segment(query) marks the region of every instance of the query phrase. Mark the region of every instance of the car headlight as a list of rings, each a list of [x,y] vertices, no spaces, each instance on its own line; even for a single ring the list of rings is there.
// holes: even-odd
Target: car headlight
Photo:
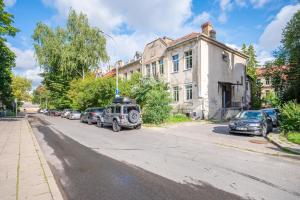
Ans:
[[[252,123],[247,126],[251,127],[259,127],[261,125],[258,123]]]

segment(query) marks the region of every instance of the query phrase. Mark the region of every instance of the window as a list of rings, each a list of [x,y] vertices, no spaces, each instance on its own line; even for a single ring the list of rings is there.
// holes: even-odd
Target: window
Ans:
[[[154,62],[150,65],[152,65],[152,73],[154,77],[156,74],[156,62]]]
[[[192,50],[185,52],[185,69],[188,70],[186,69],[191,69],[192,67]]]
[[[159,62],[159,66],[160,74],[164,74],[164,67],[163,60],[160,60]]]
[[[257,79],[256,82],[258,84],[262,83],[261,82],[261,79]]]
[[[266,78],[265,81],[266,81],[266,85],[270,85],[270,78]]]
[[[120,106],[116,106],[115,109],[115,113],[121,113],[121,107]]]
[[[224,51],[222,54],[222,57],[223,61],[228,62],[229,60],[229,54],[228,53]]]
[[[179,100],[179,88],[180,87],[177,86],[173,87],[173,98],[174,102],[178,102]]]
[[[146,74],[149,78],[150,77],[150,73],[151,69],[150,71],[150,65],[148,63],[146,66]]]
[[[138,67],[137,72],[140,73],[141,69],[139,68]]]
[[[192,98],[192,84],[188,84],[190,85],[186,85],[185,88],[186,100],[191,100]]]
[[[172,56],[173,70],[173,72],[178,72],[179,68],[179,59],[178,61],[179,57],[177,53],[176,55]]]

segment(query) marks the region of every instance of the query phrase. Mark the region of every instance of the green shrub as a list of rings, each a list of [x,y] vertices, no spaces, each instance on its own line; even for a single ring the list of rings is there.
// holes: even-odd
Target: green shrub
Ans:
[[[145,123],[149,123],[158,124],[165,122],[168,118],[170,114],[171,108],[170,104],[169,106],[170,100],[170,96],[168,91],[160,88],[156,89],[152,89],[147,92],[143,108],[143,120]]]
[[[300,132],[300,105],[295,102],[288,102],[280,107],[281,116],[280,119],[281,125],[281,129],[284,133],[293,132]]]

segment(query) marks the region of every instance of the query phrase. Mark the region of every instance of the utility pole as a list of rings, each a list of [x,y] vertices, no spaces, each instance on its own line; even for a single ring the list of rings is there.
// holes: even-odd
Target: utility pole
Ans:
[[[48,97],[46,95],[46,108],[48,111]]]
[[[119,63],[117,63],[116,68],[116,97],[119,97],[119,93],[118,84],[118,71]]]

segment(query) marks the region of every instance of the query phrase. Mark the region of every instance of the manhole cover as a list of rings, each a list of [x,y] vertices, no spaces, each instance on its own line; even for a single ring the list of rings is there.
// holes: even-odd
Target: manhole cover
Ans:
[[[269,141],[255,140],[249,140],[249,142],[257,144],[267,144],[268,142]]]

